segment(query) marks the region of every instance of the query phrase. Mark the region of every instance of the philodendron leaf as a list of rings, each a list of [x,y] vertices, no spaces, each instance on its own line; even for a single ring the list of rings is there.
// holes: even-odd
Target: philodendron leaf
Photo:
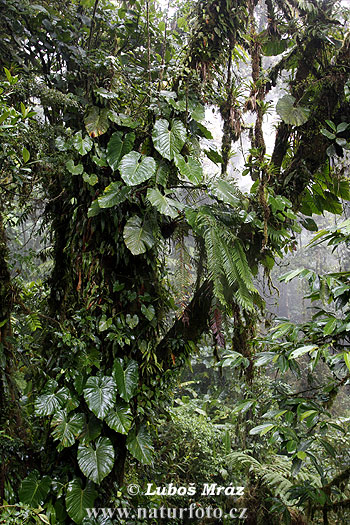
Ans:
[[[124,155],[119,165],[119,169],[121,176],[124,181],[128,186],[132,186],[137,185],[151,178],[155,174],[156,170],[156,163],[153,157],[146,157],[139,153],[135,151],[131,151],[129,154]]]
[[[199,161],[192,157],[188,157],[187,162],[183,156],[175,152],[174,155],[174,161],[176,165],[179,170],[181,179],[185,180],[197,185],[201,183],[203,179],[203,170],[201,165]]]
[[[126,446],[130,453],[139,461],[143,464],[151,464],[153,456],[154,451],[151,438],[144,426],[140,428],[138,433],[134,430],[130,432],[127,438]]]
[[[42,395],[37,398],[35,402],[35,413],[40,416],[45,416],[54,414],[58,410],[64,406],[68,399],[70,395],[69,390],[65,387],[61,388],[57,391],[57,383],[51,380],[47,384]]]
[[[169,216],[172,218],[176,218],[179,214],[179,210],[183,208],[181,204],[174,200],[163,195],[159,190],[154,188],[155,189],[147,189],[147,198],[150,202],[161,214]]]
[[[92,482],[88,481],[84,489],[83,488],[82,481],[78,478],[68,484],[66,499],[65,498],[67,512],[69,516],[77,525],[81,525],[85,517],[87,517],[87,508],[92,508],[95,500],[98,494],[97,493]]]
[[[118,387],[118,391],[120,395],[124,400],[128,402],[133,396],[138,385],[138,364],[136,361],[132,360],[129,361],[125,369],[124,369],[120,360],[116,359],[114,363],[113,372],[114,377]]]
[[[80,131],[76,133],[73,137],[72,144],[75,149],[83,156],[87,154],[92,148],[93,144],[93,142],[89,136],[82,137],[82,132],[80,129]]]
[[[71,159],[66,162],[66,167],[69,172],[73,175],[79,175],[83,173],[83,166],[84,165],[80,164],[75,165],[73,160]]]
[[[101,108],[94,106],[88,110],[84,120],[86,129],[91,138],[97,137],[103,134],[107,131],[109,126],[108,117],[108,109],[104,108]]]
[[[85,399],[90,409],[98,418],[103,419],[113,406],[116,398],[116,384],[113,378],[108,376],[99,377],[95,376],[88,378],[83,393]]]
[[[85,418],[82,413],[73,414],[72,416],[68,414],[65,410],[58,410],[53,417],[51,424],[54,429],[52,433],[53,438],[60,441],[59,447],[61,451],[64,447],[69,447],[74,444],[75,440],[78,436],[82,432],[84,428]]]
[[[106,416],[105,420],[108,426],[117,432],[123,434],[127,434],[130,429],[132,420],[131,412],[129,406],[125,401],[119,400],[116,404],[115,408]]]
[[[98,199],[98,204],[99,208],[109,208],[120,204],[125,201],[127,197],[131,192],[131,188],[127,186],[123,185],[122,181],[111,182],[113,183],[106,187],[102,195]]]
[[[19,498],[21,502],[29,505],[34,508],[42,504],[46,498],[50,488],[51,483],[51,479],[47,476],[40,478],[39,473],[35,470],[28,475],[22,482],[19,492]]]
[[[166,159],[171,160],[174,158],[174,153],[180,153],[181,150],[186,140],[186,129],[183,123],[179,120],[173,120],[171,126],[167,120],[164,119],[160,119],[155,123],[152,135],[153,143],[156,150]]]
[[[209,187],[212,194],[216,197],[221,201],[234,207],[241,206],[242,204],[242,199],[239,195],[239,191],[237,187],[224,180],[218,180],[211,183]]]
[[[79,445],[77,456],[79,466],[84,475],[89,479],[98,484],[100,484],[105,477],[111,472],[114,464],[114,449],[110,439],[103,437],[99,437],[95,443],[90,443],[86,445]]]
[[[124,137],[122,132],[118,131],[118,132],[113,133],[107,147],[107,161],[111,168],[115,171],[118,167],[120,161],[123,156],[127,154],[132,150],[135,139],[135,132],[127,133]]]
[[[299,126],[303,124],[308,120],[310,111],[309,108],[294,105],[296,100],[293,96],[289,95],[284,95],[277,103],[276,107],[276,111],[283,121],[287,124],[295,126]]]
[[[150,224],[146,221],[144,221],[139,217],[135,215],[129,219],[125,225],[123,233],[125,243],[127,247],[133,255],[138,255],[146,252],[147,249],[152,247],[155,241],[152,230]]]

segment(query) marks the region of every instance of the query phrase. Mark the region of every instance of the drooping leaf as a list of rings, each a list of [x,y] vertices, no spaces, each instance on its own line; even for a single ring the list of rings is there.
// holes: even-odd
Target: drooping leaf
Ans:
[[[34,508],[42,504],[46,498],[50,488],[51,483],[51,479],[47,476],[40,478],[39,473],[35,470],[28,475],[22,482],[19,492],[19,498],[21,502],[29,505]]]
[[[147,198],[150,202],[161,214],[169,216],[172,218],[176,218],[179,214],[179,210],[184,207],[179,203],[173,199],[167,197],[162,194],[157,188],[150,189],[150,187],[147,191]]]
[[[78,436],[84,429],[85,418],[82,413],[73,414],[71,417],[65,410],[60,410],[55,413],[50,426],[54,427],[52,433],[53,438],[60,441],[60,449],[65,447],[69,447],[74,444],[75,440]]]
[[[222,157],[216,150],[210,149],[208,150],[204,150],[204,152],[211,161],[218,165],[219,164],[220,164],[223,162]]]
[[[121,181],[112,182],[112,183],[104,189],[103,195],[98,198],[98,204],[99,208],[109,208],[120,204],[125,201],[127,197],[131,192],[131,188],[127,186],[123,185]]]
[[[119,131],[114,133],[113,133],[107,147],[107,159],[108,163],[114,172],[118,167],[119,163],[122,157],[127,154],[130,153],[133,147],[135,139],[135,133],[132,132],[128,133],[123,137],[123,133]]]
[[[22,150],[22,156],[24,163],[27,163],[29,161],[30,157],[30,153],[27,149],[27,148],[24,147]]]
[[[331,318],[326,324],[323,329],[323,334],[326,336],[331,334],[336,329],[337,325],[337,319],[335,318]]]
[[[307,345],[298,348],[292,351],[289,357],[289,359],[295,359],[307,353],[309,353],[319,348],[318,347],[317,345]]]
[[[114,172],[117,168],[121,157],[122,145],[123,145],[122,138],[122,132],[118,131],[113,133],[108,143],[107,148],[107,162]]]
[[[268,432],[274,428],[275,428],[276,425],[275,424],[265,423],[266,424],[259,425],[250,430],[249,434],[251,435],[255,435],[258,434],[261,436],[265,435]]]
[[[114,464],[114,449],[110,439],[103,437],[99,437],[94,444],[90,443],[86,445],[79,445],[77,456],[79,467],[85,476],[99,485],[105,477],[111,472]]]
[[[173,159],[175,153],[180,153],[181,150],[186,140],[186,129],[183,123],[179,120],[173,120],[171,126],[167,120],[163,119],[159,119],[155,124],[152,135],[154,147],[163,157],[169,160]]]
[[[154,245],[155,240],[153,236],[152,229],[150,225],[146,220],[142,222],[141,218],[135,215],[129,219],[125,225],[123,233],[124,241],[127,247],[133,255],[138,255],[146,252],[146,250]]]
[[[290,95],[285,95],[277,102],[276,109],[278,114],[285,123],[295,126],[299,126],[303,124],[308,120],[310,111],[309,108],[304,107],[300,106],[294,106],[296,98]]]
[[[136,389],[138,385],[138,364],[135,360],[130,360],[127,364],[126,368],[124,369],[120,360],[116,359],[114,363],[113,372],[113,377],[114,377],[118,387],[118,391],[120,395],[125,401],[129,402],[134,395]]]
[[[156,170],[156,163],[153,157],[146,157],[139,153],[135,151],[131,151],[129,154],[124,155],[119,165],[119,168],[122,178],[127,185],[132,186],[137,185],[151,178],[155,174]]]
[[[85,424],[82,433],[79,437],[80,440],[82,444],[86,444],[93,440],[94,440],[100,435],[102,428],[102,422],[98,419],[92,414],[91,415],[88,422],[85,419]]]
[[[127,434],[129,431],[131,426],[132,420],[131,412],[129,406],[126,402],[121,400],[116,402],[115,408],[110,412],[106,416],[105,420],[108,426],[117,432],[123,434]]]
[[[151,464],[153,456],[154,451],[151,438],[149,434],[144,426],[142,426],[137,434],[135,429],[131,432],[130,432],[127,438],[126,446],[130,453],[139,461],[143,464]]]
[[[90,207],[88,210],[88,214],[87,214],[89,218],[92,217],[96,216],[100,213],[101,209],[98,203],[98,199],[97,199],[92,202]]]
[[[84,519],[87,515],[86,508],[92,508],[95,500],[98,495],[94,487],[94,485],[91,481],[87,481],[85,488],[82,488],[83,485],[81,480],[78,478],[70,482],[69,482],[65,499],[67,512],[69,516],[77,525],[81,525]]]
[[[73,137],[72,144],[75,149],[83,156],[87,154],[92,148],[93,144],[93,142],[89,136],[82,137],[82,133],[81,129],[80,131],[76,133]]]
[[[100,108],[96,106],[92,106],[88,111],[86,115],[84,120],[86,129],[90,137],[94,138],[99,136],[103,134],[107,131],[109,126],[108,119],[108,109],[104,108]]]
[[[57,383],[54,381],[49,381],[45,388],[44,393],[36,399],[35,404],[35,410],[36,414],[40,416],[44,416],[51,415],[65,405],[66,402],[70,395],[69,390],[64,387],[58,390],[57,389]]]
[[[192,157],[188,157],[187,162],[186,162],[184,157],[178,153],[174,152],[174,160],[175,164],[179,170],[180,174],[180,178],[189,182],[193,184],[200,184],[203,180],[203,170],[201,165],[199,161]]]
[[[88,377],[85,387],[83,391],[84,397],[90,409],[98,418],[103,419],[113,406],[116,398],[116,384],[113,378],[109,376],[98,377],[96,376]]]

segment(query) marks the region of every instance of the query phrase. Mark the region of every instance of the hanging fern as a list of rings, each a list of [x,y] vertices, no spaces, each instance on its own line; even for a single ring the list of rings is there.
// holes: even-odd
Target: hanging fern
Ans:
[[[286,506],[295,503],[289,492],[295,484],[289,479],[292,465],[291,460],[278,456],[274,456],[273,460],[273,464],[262,464],[255,458],[246,453],[240,452],[233,452],[228,456],[228,460],[231,465],[241,465],[248,468],[273,495],[274,497],[278,497]],[[296,478],[292,480],[303,481],[307,478],[308,482],[316,486],[321,486],[320,480],[319,476],[311,475],[309,471],[305,472],[301,470]]]
[[[192,225],[203,236],[206,250],[207,260],[207,266],[209,275],[213,282],[215,295],[224,305],[228,305],[233,295],[235,300],[239,303],[241,307],[248,311],[252,311],[259,296],[258,292],[253,283],[250,269],[242,243],[235,234],[234,230],[221,220],[219,215],[214,215],[213,211],[204,205],[203,207],[191,213],[189,218]]]

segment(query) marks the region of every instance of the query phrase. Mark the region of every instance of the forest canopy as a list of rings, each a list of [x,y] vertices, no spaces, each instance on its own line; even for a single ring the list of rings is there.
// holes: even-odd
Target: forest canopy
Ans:
[[[349,219],[350,79],[349,12],[345,3],[326,0],[189,0],[176,2],[87,0],[59,1],[0,0],[0,475],[0,524],[78,524],[143,523],[145,518],[112,515],[115,509],[151,509],[147,522],[164,523],[160,508],[207,508],[209,504],[223,513],[211,523],[233,522],[224,516],[234,509],[237,523],[258,524],[346,523],[349,518],[349,431],[350,315]],[[195,493],[156,492],[152,487],[199,487]],[[199,488],[208,483],[235,490],[203,495]],[[192,516],[172,514],[173,523],[192,523]],[[195,517],[201,524],[209,521],[200,512]],[[112,509],[108,516],[98,510]]]

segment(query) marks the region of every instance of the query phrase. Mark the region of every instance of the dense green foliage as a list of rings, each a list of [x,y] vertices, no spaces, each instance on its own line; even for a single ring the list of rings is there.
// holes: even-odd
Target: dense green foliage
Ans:
[[[271,330],[264,330],[262,320],[267,311],[262,281],[272,290],[271,269],[297,246],[297,235],[304,231],[317,232],[311,247],[325,240],[333,247],[348,249],[349,222],[320,231],[312,215],[341,214],[350,194],[346,172],[350,135],[349,70],[350,46],[346,11],[330,2],[213,0],[179,4],[174,17],[150,0],[123,2],[88,0],[61,2],[0,0],[0,61],[4,71],[0,95],[0,216],[0,457],[1,518],[6,523],[107,523],[87,516],[86,508],[151,505],[145,495],[128,496],[126,484],[202,484],[210,481],[247,486],[239,505],[250,509],[246,523],[279,523],[278,512],[286,523],[348,518],[348,439],[344,397],[349,378],[349,272],[299,268],[280,277],[286,283],[298,276],[308,282],[307,298],[318,306],[309,319],[279,321]],[[264,127],[271,108],[270,96],[276,86],[282,93],[275,107],[278,120],[272,153],[268,154]],[[218,107],[224,123],[220,152],[205,119],[207,106]],[[234,173],[230,164],[231,150],[244,140],[249,142]],[[161,496],[151,501],[155,508],[165,504],[188,506],[188,500]],[[241,175],[252,178],[250,192],[243,192],[238,184]],[[227,509],[232,502],[221,496],[209,502]],[[191,360],[194,372],[181,377]],[[200,497],[191,502],[205,505]],[[200,389],[207,382],[207,394]]]

